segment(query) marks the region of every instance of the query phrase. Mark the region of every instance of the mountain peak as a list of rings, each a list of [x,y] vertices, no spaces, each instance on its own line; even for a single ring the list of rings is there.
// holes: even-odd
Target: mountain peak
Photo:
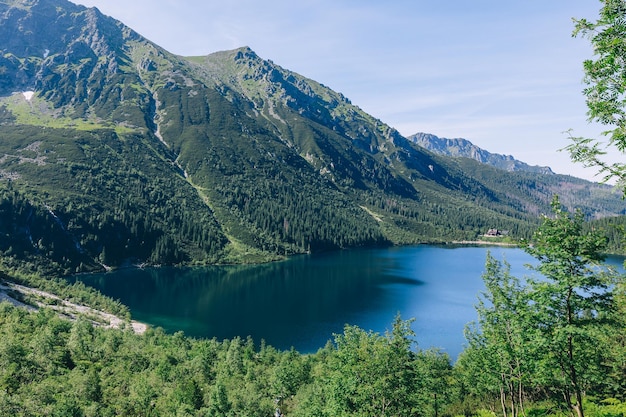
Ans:
[[[27,9],[39,3],[41,1],[39,0],[0,0],[0,4],[5,4],[11,7],[25,9]]]
[[[0,9],[20,9],[29,11],[33,9],[38,10],[44,10],[53,8],[56,9],[58,8],[67,11],[85,10],[86,6],[78,5],[67,0],[0,0]]]
[[[245,58],[249,59],[260,60],[262,59],[248,46],[244,46],[229,50],[216,51],[204,56],[192,57],[187,57],[193,61],[201,61],[208,60],[221,61],[225,58],[229,58],[232,60],[240,60]]]
[[[243,57],[243,56],[251,58],[259,58],[259,56],[248,46],[244,46],[231,51],[236,53],[237,57]]]

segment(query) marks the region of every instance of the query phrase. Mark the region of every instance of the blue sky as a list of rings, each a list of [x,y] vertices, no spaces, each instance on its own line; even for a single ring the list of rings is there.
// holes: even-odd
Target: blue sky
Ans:
[[[511,155],[530,164],[551,166],[556,172],[597,180],[592,170],[571,163],[566,153],[557,151],[569,143],[565,131],[572,128],[575,135],[597,137],[602,128],[587,123],[582,80],[582,61],[593,56],[587,39],[572,37],[572,17],[595,19],[601,4],[597,0],[392,0],[385,2],[374,0],[227,0],[72,0],[87,6],[95,6],[171,52],[182,55],[204,55],[217,51],[249,46],[263,58],[322,83],[348,97],[353,103],[406,135],[425,132],[448,138],[462,137],[491,152]]]

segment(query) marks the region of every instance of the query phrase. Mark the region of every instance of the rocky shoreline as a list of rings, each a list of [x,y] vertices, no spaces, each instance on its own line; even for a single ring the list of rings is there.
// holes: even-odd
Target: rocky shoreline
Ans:
[[[143,334],[147,329],[147,325],[133,320],[129,321],[109,313],[94,309],[90,307],[73,303],[63,300],[54,294],[12,283],[5,283],[0,283],[0,302],[8,302],[16,306],[35,311],[40,308],[49,308],[56,311],[60,316],[71,320],[75,320],[81,316],[85,317],[92,322],[94,326],[119,329],[132,328],[133,332],[139,334]],[[28,302],[21,301],[28,300]]]

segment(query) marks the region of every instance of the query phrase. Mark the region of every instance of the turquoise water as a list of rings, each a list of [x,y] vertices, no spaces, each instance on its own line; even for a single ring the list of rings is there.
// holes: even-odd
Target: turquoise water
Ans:
[[[438,347],[455,358],[463,348],[465,324],[476,319],[474,306],[483,287],[481,278],[488,250],[496,259],[510,262],[512,274],[520,278],[534,274],[523,266],[533,262],[533,258],[517,248],[495,247],[445,247],[422,245],[420,246],[346,251],[295,257],[283,262],[262,265],[184,268],[161,268],[120,270],[111,273],[79,276],[80,280],[129,306],[134,319],[162,327],[169,332],[184,331],[185,335],[220,339],[252,336],[257,344],[263,339],[266,343],[281,349],[293,347],[303,353],[316,351],[348,324],[383,333],[389,328],[396,314],[400,313],[403,319],[415,318],[412,326],[420,348]],[[622,262],[613,258],[612,263]]]

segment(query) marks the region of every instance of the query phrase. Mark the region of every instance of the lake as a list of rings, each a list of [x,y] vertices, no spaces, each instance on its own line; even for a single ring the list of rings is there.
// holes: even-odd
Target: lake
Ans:
[[[436,347],[456,358],[465,343],[463,332],[465,325],[476,318],[475,306],[479,292],[484,289],[481,278],[488,250],[496,259],[509,261],[513,275],[521,278],[534,274],[524,266],[535,260],[520,249],[507,247],[451,247],[420,245],[420,246],[354,250],[293,257],[286,261],[252,266],[221,266],[181,268],[126,269],[104,274],[82,275],[76,278],[129,306],[133,318],[170,332],[182,331],[189,336],[221,339],[252,336],[257,344],[263,339],[268,344],[281,349],[295,348],[302,353],[314,352],[321,347],[347,324],[382,333],[389,329],[397,313],[404,319],[414,318],[413,328],[420,348]],[[624,259],[610,258],[609,263],[619,265]]]

